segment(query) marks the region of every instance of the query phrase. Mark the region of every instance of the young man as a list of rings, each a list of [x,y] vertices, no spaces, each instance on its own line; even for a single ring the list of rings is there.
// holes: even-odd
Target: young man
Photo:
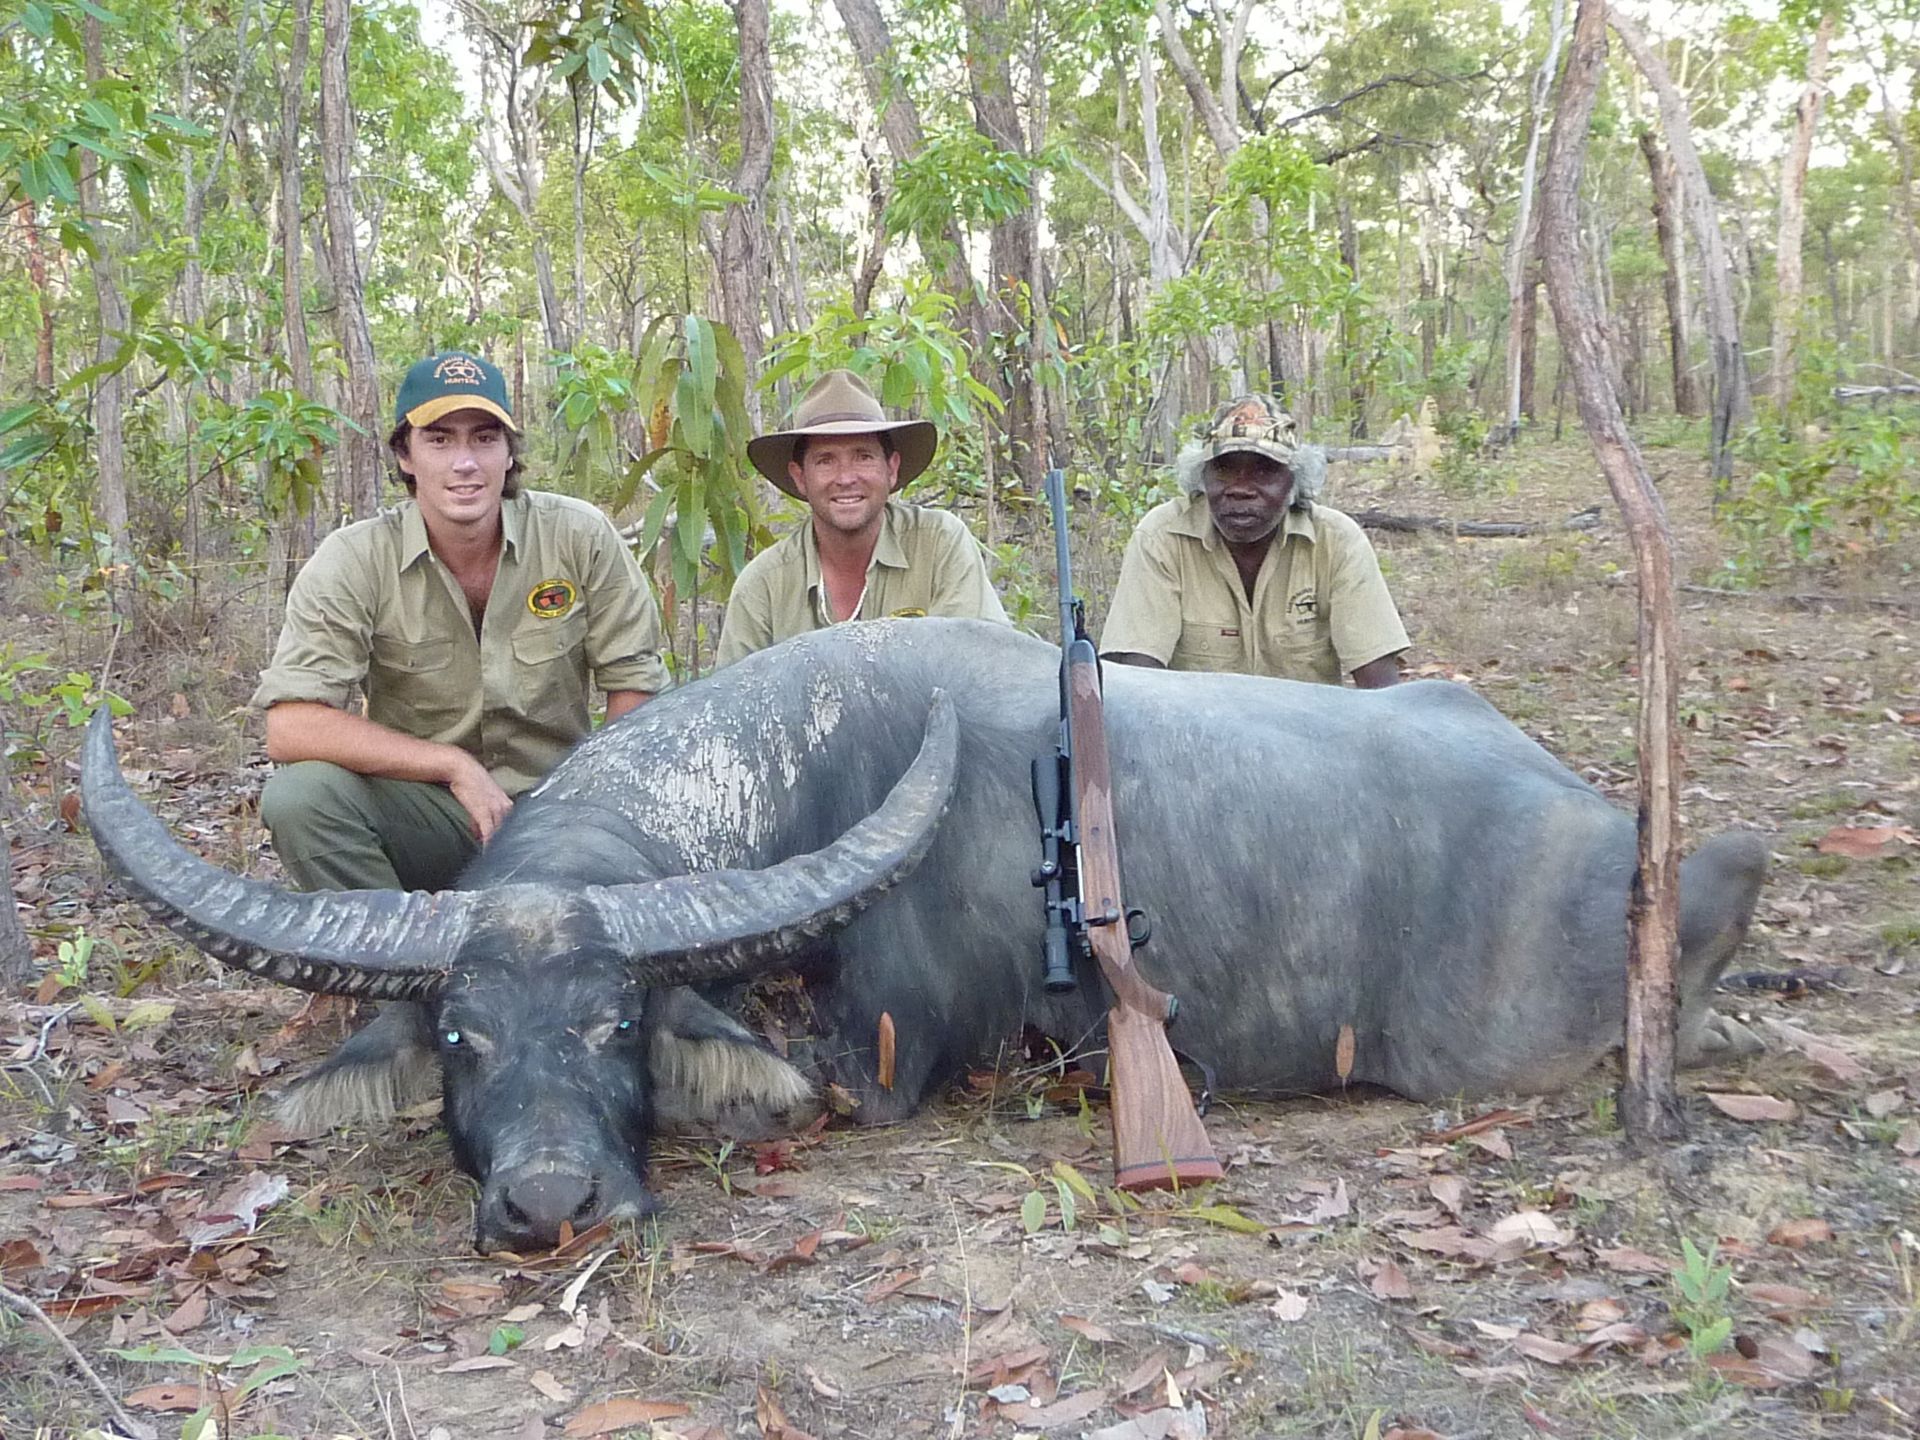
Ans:
[[[1156,507],[1143,518],[1128,545],[1100,642],[1101,654],[1111,660],[1157,668],[1248,673],[1339,685],[1346,674],[1361,688],[1383,688],[1399,680],[1399,654],[1410,644],[1369,542],[1353,519],[1313,500],[1324,476],[1325,458],[1317,448],[1298,445],[1293,419],[1266,396],[1237,397],[1217,413],[1201,443],[1184,448],[1176,463],[1186,495]]]
[[[589,680],[606,693],[609,720],[631,710],[667,683],[657,608],[639,567],[605,515],[584,501],[520,489],[519,436],[500,371],[480,357],[449,351],[414,364],[400,388],[390,446],[408,501],[328,535],[295,580],[276,651],[251,701],[266,712],[267,753],[279,766],[262,793],[261,812],[286,871],[302,889],[442,889],[501,823],[517,795],[534,785],[589,728]],[[365,714],[352,705],[355,690],[365,693]]]
[[[753,463],[776,487],[808,504],[809,522],[754,557],[734,583],[718,647],[717,664],[722,666],[795,635],[847,620],[930,615],[969,617],[1009,623],[987,574],[984,551],[959,519],[946,512],[890,498],[927,467],[937,447],[937,433],[930,421],[889,421],[875,396],[853,372],[835,369],[819,377],[796,407],[788,429],[752,439],[747,450]]]

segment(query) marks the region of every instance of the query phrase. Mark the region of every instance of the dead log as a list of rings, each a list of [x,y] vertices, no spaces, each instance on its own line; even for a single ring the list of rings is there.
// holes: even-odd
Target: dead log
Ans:
[[[1863,398],[1883,398],[1896,395],[1920,395],[1920,384],[1895,384],[1891,385],[1838,385],[1832,388],[1835,399],[1843,402]]]
[[[1440,517],[1396,514],[1370,509],[1344,512],[1364,527],[1388,532],[1409,533],[1432,531],[1460,538],[1507,538],[1595,529],[1601,521],[1599,507],[1591,507],[1556,523],[1513,521],[1461,521]]]
[[[1627,426],[1614,383],[1608,331],[1596,307],[1581,257],[1578,197],[1588,131],[1606,61],[1608,10],[1606,0],[1580,0],[1573,40],[1557,104],[1542,195],[1542,240],[1548,295],[1579,415],[1628,529],[1638,583],[1638,853],[1626,910],[1628,934],[1624,1077],[1619,1112],[1631,1141],[1642,1146],[1685,1133],[1675,1077],[1679,895],[1679,797],[1682,766],[1677,719],[1679,664],[1671,532],[1663,503]]]

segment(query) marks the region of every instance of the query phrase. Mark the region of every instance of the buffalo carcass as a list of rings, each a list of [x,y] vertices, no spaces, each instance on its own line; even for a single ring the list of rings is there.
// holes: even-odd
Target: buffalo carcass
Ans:
[[[476,1235],[483,1246],[550,1240],[562,1224],[645,1211],[647,1138],[664,1117],[761,1131],[810,1114],[827,1079],[853,1092],[862,1121],[893,1121],[1030,1024],[1075,1039],[1098,1027],[1107,1002],[1094,971],[1065,997],[1043,992],[1028,761],[1055,738],[1058,649],[979,622],[918,619],[847,625],[797,638],[653,702],[590,738],[519,804],[453,893],[296,893],[228,875],[189,856],[123,785],[104,718],[88,738],[84,792],[93,834],[112,866],[152,913],[222,961],[304,989],[419,1001],[387,1008],[293,1094],[305,1123],[379,1113],[437,1067],[457,1161],[480,1182]],[[1420,1099],[1560,1087],[1620,1043],[1633,823],[1464,686],[1435,681],[1365,692],[1236,676],[1174,674],[1109,666],[1108,721],[1127,898],[1152,917],[1142,970],[1182,1001],[1174,1039],[1236,1092],[1297,1093],[1333,1086],[1341,1028],[1355,1033],[1351,1076]],[[1710,989],[1744,934],[1767,859],[1759,836],[1730,833],[1705,842],[1682,869],[1681,1050],[1698,1045]],[[691,990],[781,966],[802,974],[815,1019],[812,1040],[781,1059]],[[876,1083],[876,1024],[885,1011],[898,1034],[891,1088]]]

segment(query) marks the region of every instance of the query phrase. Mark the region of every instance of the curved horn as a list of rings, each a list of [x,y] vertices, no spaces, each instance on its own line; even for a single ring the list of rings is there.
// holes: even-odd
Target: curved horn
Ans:
[[[89,725],[83,747],[82,792],[84,810],[95,844],[122,885],[159,921],[221,962],[302,990],[393,999],[420,999],[443,985],[460,945],[475,920],[480,896],[462,891],[434,894],[393,891],[296,892],[229,874],[186,851],[132,791],[119,770],[108,709],[102,705]]]
[[[635,978],[649,985],[698,984],[741,976],[776,965],[800,943],[843,926],[916,867],[927,851],[952,796],[957,769],[958,729],[953,701],[944,691],[935,691],[919,753],[879,807],[825,848],[758,870],[721,870],[671,877],[643,884],[589,889],[587,898],[599,911],[614,944],[628,954]]]

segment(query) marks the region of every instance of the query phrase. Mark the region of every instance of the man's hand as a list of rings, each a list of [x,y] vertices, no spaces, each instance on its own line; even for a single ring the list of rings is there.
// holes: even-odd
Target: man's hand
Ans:
[[[469,764],[449,782],[449,789],[471,818],[473,830],[481,844],[485,844],[499,827],[512,807],[512,801],[482,765],[464,752],[460,752]]]
[[[292,701],[272,705],[266,713],[266,747],[269,758],[280,765],[309,760],[326,761],[358,774],[383,778],[419,781],[446,786],[469,814],[476,835],[484,843],[501,823],[513,803],[474,756],[459,747],[423,740],[318,702]]]
[[[1108,661],[1137,667],[1163,670],[1167,668],[1164,662],[1140,652],[1116,651],[1102,653],[1101,658]]]

